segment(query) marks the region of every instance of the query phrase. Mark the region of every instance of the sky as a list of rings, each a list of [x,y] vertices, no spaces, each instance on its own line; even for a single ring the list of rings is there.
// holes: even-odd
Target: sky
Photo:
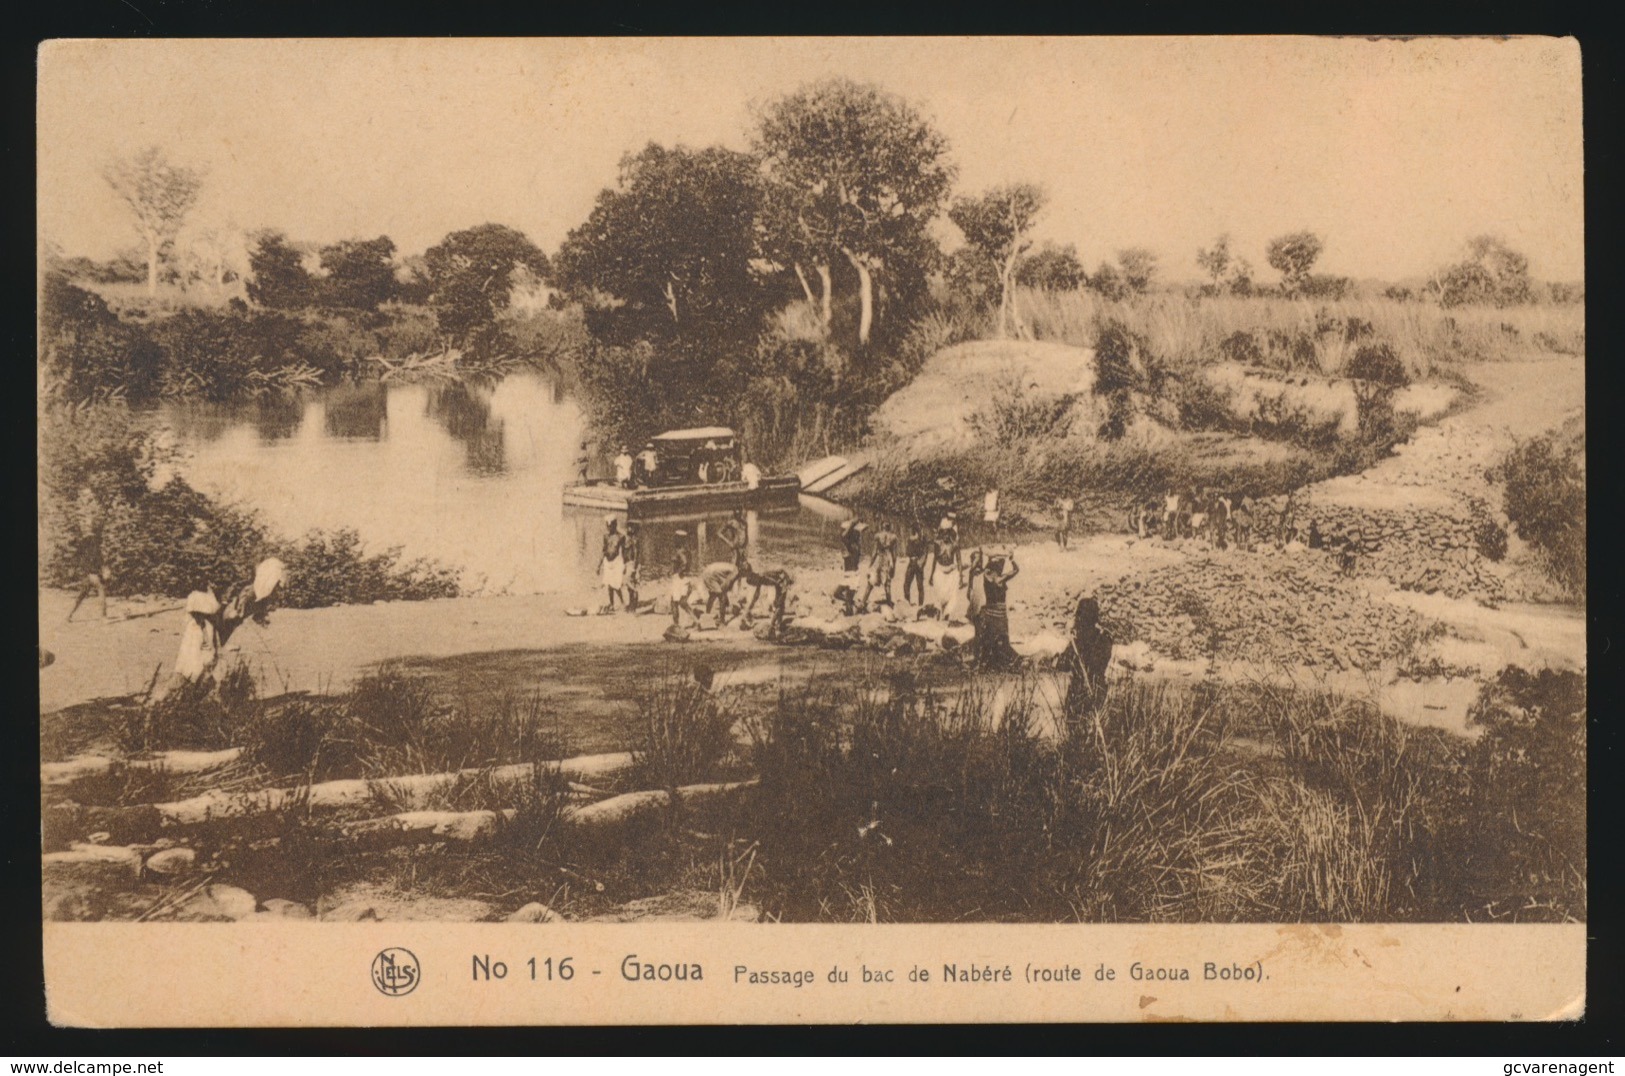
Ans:
[[[282,229],[297,241],[390,235],[404,255],[422,251],[451,231],[492,220],[521,229],[550,253],[588,215],[598,191],[614,182],[619,157],[648,143],[747,147],[753,107],[831,74],[876,83],[916,105],[948,138],[961,194],[1016,180],[1041,183],[1050,197],[1037,237],[1075,245],[1090,266],[1131,244],[1157,251],[1169,279],[1196,278],[1195,251],[1223,232],[1266,280],[1264,245],[1271,236],[1308,227],[1326,240],[1318,271],[1395,280],[1423,274],[1452,259],[1471,235],[1496,233],[1527,254],[1537,278],[1583,278],[1583,171],[1579,45],[1562,39],[1380,41],[1291,38],[475,39],[268,41],[60,41],[45,44],[38,60],[38,211],[41,237],[69,254],[105,258],[136,243],[128,216],[100,176],[107,163],[152,143],[209,173],[195,225]]]

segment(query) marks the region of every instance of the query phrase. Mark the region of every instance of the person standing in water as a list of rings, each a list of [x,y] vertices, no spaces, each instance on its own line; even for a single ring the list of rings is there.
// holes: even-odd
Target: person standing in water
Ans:
[[[600,567],[601,582],[606,589],[608,597],[607,611],[613,611],[616,599],[625,583],[625,536],[619,532],[616,518],[610,515],[606,520],[606,533],[603,539]]]
[[[1058,523],[1056,534],[1058,548],[1064,551],[1069,548],[1069,542],[1074,502],[1070,496],[1063,495],[1057,501]]]

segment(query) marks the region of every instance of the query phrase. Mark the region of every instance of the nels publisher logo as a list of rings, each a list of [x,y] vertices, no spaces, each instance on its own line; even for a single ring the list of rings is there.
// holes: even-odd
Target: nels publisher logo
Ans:
[[[387,948],[378,953],[371,964],[371,978],[374,986],[385,995],[395,997],[411,993],[417,986],[422,975],[417,958],[411,951],[403,948]]]

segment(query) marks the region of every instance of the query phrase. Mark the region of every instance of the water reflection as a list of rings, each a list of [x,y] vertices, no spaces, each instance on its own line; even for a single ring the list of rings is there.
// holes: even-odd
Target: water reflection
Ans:
[[[256,430],[261,442],[274,442],[294,437],[302,425],[306,404],[297,393],[273,393],[260,398],[257,402],[255,421]]]
[[[491,409],[492,388],[485,386],[476,386],[463,382],[454,382],[430,388],[426,395],[426,413],[439,422],[449,435],[464,445],[468,467],[474,473],[484,475],[500,474],[506,470],[504,423],[499,419],[493,420]]]
[[[337,386],[323,393],[325,431],[330,437],[360,439],[376,441],[383,439],[386,434],[387,402],[387,387],[381,382],[362,383]]]
[[[592,596],[604,524],[602,513],[563,507],[561,489],[573,479],[580,442],[593,438],[576,403],[551,378],[527,373],[480,386],[388,384],[354,385],[233,405],[165,404],[160,411],[187,455],[181,469],[195,485],[257,508],[277,531],[294,537],[312,528],[354,527],[373,550],[400,545],[408,557],[429,556],[464,569],[468,586],[489,591],[560,594],[573,604]],[[798,569],[839,564],[838,527],[845,510],[806,498],[803,507],[747,514],[754,559],[760,567]],[[730,555],[718,532],[725,513],[643,523],[642,542],[647,596],[656,596],[680,547],[696,568]]]

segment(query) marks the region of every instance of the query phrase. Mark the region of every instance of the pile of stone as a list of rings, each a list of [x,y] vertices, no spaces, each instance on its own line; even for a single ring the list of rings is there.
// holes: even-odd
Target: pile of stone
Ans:
[[[1355,570],[1358,575],[1382,577],[1401,589],[1494,603],[1508,599],[1503,575],[1486,555],[1482,543],[1501,526],[1482,502],[1462,500],[1435,507],[1386,510],[1322,501],[1297,504],[1294,510],[1294,522],[1299,538],[1306,536],[1312,522],[1328,545],[1339,535],[1357,537],[1359,550]],[[1282,509],[1279,499],[1266,510],[1276,514]]]
[[[1103,620],[1119,644],[1144,641],[1154,652],[1181,660],[1215,658],[1278,666],[1305,665],[1333,670],[1372,669],[1407,652],[1424,623],[1418,614],[1369,597],[1358,583],[1341,576],[1330,556],[1314,551],[1274,553],[1215,552],[1096,589]]]

